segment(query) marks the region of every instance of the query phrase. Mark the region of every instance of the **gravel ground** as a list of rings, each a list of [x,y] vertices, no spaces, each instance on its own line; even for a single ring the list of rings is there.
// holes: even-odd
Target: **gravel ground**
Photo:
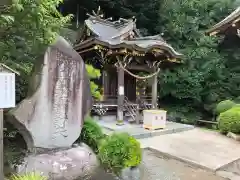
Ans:
[[[144,150],[143,155],[143,166],[145,170],[143,170],[142,180],[224,180],[226,179],[216,176],[214,173],[200,169],[201,168],[192,167],[186,164],[176,160],[167,158],[159,155],[149,150]]]
[[[186,164],[176,160],[167,158],[159,155],[149,150],[144,150],[143,153],[143,161],[141,166],[140,167],[140,172],[141,176],[140,180],[223,180],[227,180],[226,179],[216,176],[214,173],[194,167],[192,167]],[[91,179],[92,180],[115,180],[115,178],[108,174],[106,174],[102,171],[100,169],[96,176]],[[123,179],[126,180],[139,180],[138,178],[131,178],[129,179]]]

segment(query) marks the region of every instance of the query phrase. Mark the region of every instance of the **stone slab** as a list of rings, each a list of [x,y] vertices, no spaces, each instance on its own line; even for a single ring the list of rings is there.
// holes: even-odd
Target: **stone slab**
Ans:
[[[216,173],[220,176],[226,178],[230,179],[231,180],[240,180],[240,159],[237,159],[237,160],[230,163],[218,169]]]
[[[236,160],[228,164],[227,164],[224,166],[218,169],[218,171],[222,171],[231,172],[239,176],[240,178],[240,158]]]
[[[216,173],[217,175],[227,179],[230,180],[239,180],[240,178],[240,176],[231,172],[223,171],[217,171]]]
[[[195,129],[178,133],[159,136],[144,139],[140,139],[141,145],[161,154],[167,155],[169,157],[177,159],[199,167],[207,169],[213,171],[215,171],[224,166],[234,161],[240,157],[240,146],[239,142],[233,140],[228,138],[229,137],[224,136],[217,132],[195,128]]]
[[[106,132],[106,134],[110,134],[114,132],[127,132],[136,138],[139,139],[147,138],[161,135],[175,133],[193,129],[194,127],[195,126],[188,125],[172,122],[167,122],[166,128],[165,129],[153,130],[148,130],[143,128],[142,125],[132,124],[125,122],[125,124],[121,126],[118,125],[117,126],[115,121],[97,121],[98,124],[102,127],[104,132]]]

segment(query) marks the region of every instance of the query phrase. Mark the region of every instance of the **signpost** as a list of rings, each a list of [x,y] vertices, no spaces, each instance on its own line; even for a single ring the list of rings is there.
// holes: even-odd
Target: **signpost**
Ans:
[[[3,143],[3,109],[6,108],[10,108],[15,107],[15,74],[19,74],[5,65],[4,64],[0,64],[0,180],[3,180],[4,178],[4,170]]]
[[[4,179],[4,165],[3,150],[3,109],[0,109],[0,179]]]

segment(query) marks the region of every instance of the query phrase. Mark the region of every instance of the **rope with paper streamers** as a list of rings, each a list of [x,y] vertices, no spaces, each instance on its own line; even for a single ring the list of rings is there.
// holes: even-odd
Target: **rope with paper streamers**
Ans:
[[[122,69],[130,75],[136,78],[137,79],[141,79],[142,80],[151,78],[156,75],[160,72],[160,68],[157,69],[157,71],[149,75],[145,76],[139,76],[135,74],[134,74],[125,68],[124,67],[122,63],[121,62],[117,56],[117,58],[118,62],[114,65],[117,66],[117,63],[121,69]],[[123,59],[126,59],[127,55],[126,57]]]

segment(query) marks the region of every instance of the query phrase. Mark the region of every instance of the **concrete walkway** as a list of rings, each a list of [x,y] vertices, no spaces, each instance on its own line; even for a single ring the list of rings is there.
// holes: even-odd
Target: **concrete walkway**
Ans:
[[[125,122],[123,126],[116,125],[116,121],[102,120],[100,121],[96,121],[102,128],[105,134],[109,135],[110,134],[114,132],[127,132],[131,135],[137,139],[149,138],[151,137],[168,134],[177,133],[194,129],[194,126],[190,125],[188,125],[172,122],[168,122],[166,123],[166,127],[165,129],[153,130],[148,130],[143,128],[142,125],[132,124],[127,123],[129,122]]]
[[[194,165],[203,168],[213,171],[217,170],[240,158],[240,143],[224,136],[216,132],[212,131],[195,128],[195,129],[178,133],[173,134],[169,134],[138,140],[141,142],[142,148],[146,148],[169,156],[174,158]]]

